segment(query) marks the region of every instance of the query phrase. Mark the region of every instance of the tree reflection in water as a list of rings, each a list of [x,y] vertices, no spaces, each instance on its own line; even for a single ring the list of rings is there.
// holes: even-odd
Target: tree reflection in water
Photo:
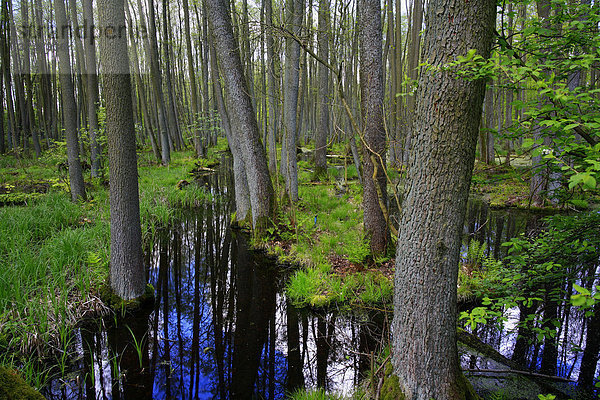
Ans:
[[[298,387],[323,387],[330,391],[349,393],[358,385],[364,371],[371,367],[370,355],[377,352],[383,332],[384,317],[368,312],[350,315],[329,312],[318,315],[295,309],[287,300],[283,290],[290,267],[280,266],[260,252],[249,250],[247,234],[230,228],[229,219],[231,209],[227,194],[228,169],[221,173],[201,177],[201,183],[216,196],[214,202],[182,213],[175,223],[156,234],[147,253],[149,282],[156,288],[156,302],[152,308],[122,319],[109,319],[91,327],[80,328],[77,333],[73,377],[66,386],[60,381],[54,381],[47,398],[98,399],[220,399],[255,398],[278,399]]]

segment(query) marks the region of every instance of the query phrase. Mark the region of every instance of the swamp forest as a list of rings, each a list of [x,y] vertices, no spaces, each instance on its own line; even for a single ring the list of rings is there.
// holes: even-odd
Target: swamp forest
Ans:
[[[551,400],[600,398],[600,10],[597,0],[0,0],[0,399],[260,399]]]

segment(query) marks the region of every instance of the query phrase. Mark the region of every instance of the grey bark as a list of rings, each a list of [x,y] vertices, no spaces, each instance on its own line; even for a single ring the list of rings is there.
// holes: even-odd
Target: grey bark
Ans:
[[[171,26],[170,17],[170,13],[168,7],[168,0],[163,0],[163,37],[162,48],[163,52],[165,80],[168,99],[168,104],[164,104],[167,108],[167,116],[169,127],[169,132],[177,150],[181,149],[183,144],[178,122],[177,114],[175,108],[175,101],[172,77],[171,54],[171,50],[169,28]]]
[[[130,41],[132,45],[132,64],[134,68],[134,72],[136,84],[138,91],[139,100],[141,107],[141,111],[143,124],[151,143],[152,149],[157,162],[161,162],[161,155],[154,133],[154,128],[156,125],[156,117],[155,119],[156,110],[153,105],[148,105],[147,94],[145,90],[146,86],[143,82],[140,67],[138,49],[135,39],[133,30],[130,28],[129,33]],[[131,16],[129,8],[126,6],[126,16],[132,27],[134,21]],[[145,20],[143,15],[140,15],[140,22],[145,30]]]
[[[424,11],[423,4],[423,0],[414,0],[411,17],[410,36],[410,41],[408,44],[407,69],[407,75],[411,83],[418,79],[419,71],[418,67],[420,58],[421,48],[421,41],[420,34],[422,26],[423,16]],[[404,119],[407,125],[411,127],[413,123],[415,104],[415,95],[409,95],[407,98]],[[405,137],[403,151],[404,161],[408,162],[409,155],[412,154],[412,139],[410,134]]]
[[[278,122],[279,118],[278,107],[279,100],[278,93],[278,78],[276,74],[276,67],[278,63],[276,59],[275,47],[274,39],[270,29],[273,23],[273,19],[272,0],[264,0],[265,4],[265,16],[268,29],[266,36],[268,79],[268,114],[269,118],[268,125],[268,142],[269,168],[271,175],[276,176],[277,172],[276,140],[278,133]]]
[[[126,36],[117,35],[113,38],[102,37],[100,41],[101,58],[104,70],[103,83],[106,106],[106,132],[107,136],[110,174],[110,208],[111,230],[110,283],[114,293],[125,300],[137,298],[144,294],[146,281],[142,254],[136,152],[129,64]],[[110,26],[121,27],[125,25],[124,0],[98,0],[99,20],[101,26]]]
[[[71,196],[73,201],[82,200],[86,199],[81,163],[79,157],[79,151],[77,131],[77,111],[74,93],[70,61],[68,42],[68,29],[64,29],[67,25],[65,6],[62,0],[54,0],[55,15],[58,32],[57,33],[57,50],[59,65],[59,78],[61,89],[61,93],[65,134],[67,143],[67,155],[69,168],[69,172]]]
[[[489,0],[477,0],[466,3],[459,0],[432,0],[428,7],[423,57],[434,68],[422,70],[420,75],[411,137],[414,145],[407,172],[406,195],[403,203],[399,231],[396,262],[393,332],[393,363],[401,388],[407,399],[427,400],[433,398],[440,400],[473,398],[460,371],[456,341],[457,295],[458,266],[462,232],[486,82],[457,79],[451,72],[434,70],[472,49],[484,57],[489,57],[495,20],[496,2]]]
[[[231,129],[229,116],[225,104],[222,94],[222,89],[219,76],[216,53],[213,46],[211,46],[211,63],[213,87],[222,124],[233,158],[234,185],[234,189],[236,204],[236,221],[244,221],[249,217],[251,212],[250,195],[249,191],[245,165],[241,147],[238,139],[234,137]]]
[[[363,201],[365,230],[369,239],[372,253],[378,255],[385,253],[390,236],[387,219],[382,210],[387,210],[387,184],[385,175],[386,159],[385,149],[386,143],[383,115],[383,102],[384,96],[382,54],[382,29],[380,5],[380,0],[359,0],[358,4],[359,30],[359,43],[361,90],[361,107],[364,137],[363,150],[363,186],[364,190]]]
[[[191,42],[190,27],[190,20],[188,0],[183,0],[184,21],[186,49],[191,92],[192,124],[192,131],[194,144],[197,156],[203,156],[204,152],[202,140],[198,127],[198,116],[200,111],[198,97],[198,92],[196,82],[195,68],[193,54],[193,50]]]
[[[51,82],[42,35],[37,35],[35,39],[37,59],[37,72],[40,80],[39,85],[40,98],[37,102],[42,104],[38,105],[40,121],[43,125],[47,144],[49,146],[51,137],[55,136],[52,131],[53,107],[53,101],[51,97]],[[36,29],[41,29],[43,25],[42,18],[42,4],[41,0],[35,0],[35,5],[34,9],[35,17],[35,25]]]
[[[298,201],[298,195],[297,158],[296,152],[298,95],[299,91],[300,46],[298,42],[291,38],[286,38],[285,59],[286,57],[285,72],[285,87],[283,112],[284,116],[285,136],[285,150],[286,154],[285,161],[287,165],[281,167],[285,171],[286,190],[292,202]],[[286,0],[286,25],[289,26],[294,36],[299,37],[300,35],[304,9],[304,0]],[[285,159],[282,156],[282,165]]]
[[[243,71],[240,57],[233,34],[230,15],[226,4],[221,0],[207,0],[206,2],[210,27],[213,33],[215,48],[222,70],[227,94],[228,109],[232,111],[231,117],[234,140],[239,140],[242,157],[245,167],[249,190],[252,215],[252,224],[255,230],[259,232],[269,225],[273,216],[275,202],[274,193],[268,170],[265,151],[260,141],[260,135],[247,84]]]
[[[161,152],[162,162],[165,166],[170,163],[169,128],[167,121],[164,97],[162,89],[162,79],[160,73],[158,58],[158,49],[156,27],[156,20],[154,6],[154,0],[148,0],[149,24],[148,23],[149,43],[149,47],[152,81],[152,87],[155,100],[158,104],[158,118],[161,142]]]
[[[329,134],[329,69],[320,62],[318,68],[319,82],[318,103],[319,119],[316,135],[315,146],[315,175],[318,176],[327,173],[327,162],[326,158],[327,150],[327,141]],[[317,36],[318,54],[320,58],[326,62],[329,62],[329,33],[330,29],[329,18],[330,9],[329,8],[330,2],[327,0],[319,0],[318,21],[319,30]]]
[[[41,154],[41,148],[39,140],[39,136],[37,128],[34,123],[35,121],[33,107],[33,86],[30,61],[30,44],[29,40],[23,40],[23,77],[25,89],[25,94],[26,98],[25,101],[26,112],[28,116],[30,130],[32,138],[35,153],[38,158]],[[28,6],[28,0],[21,1],[21,11],[22,23],[26,26],[30,26]]]
[[[99,103],[98,78],[96,67],[96,52],[94,35],[86,35],[84,42],[84,48],[86,68],[87,96],[87,105],[91,159],[91,177],[99,177],[101,166],[101,147],[97,139],[99,128],[97,112],[97,108]],[[94,24],[92,0],[83,0],[84,26],[90,26]]]

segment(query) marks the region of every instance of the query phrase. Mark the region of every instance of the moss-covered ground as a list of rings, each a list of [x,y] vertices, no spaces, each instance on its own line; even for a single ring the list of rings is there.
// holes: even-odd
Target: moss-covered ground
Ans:
[[[369,246],[363,229],[362,188],[358,180],[358,172],[344,146],[334,146],[329,153],[327,174],[315,178],[311,147],[304,148],[305,153],[298,165],[299,201],[292,204],[285,198],[283,181],[277,182],[279,211],[276,220],[276,225],[268,230],[268,234],[258,242],[257,246],[266,248],[268,252],[278,257],[281,261],[299,265],[288,284],[287,293],[295,305],[318,308],[332,306],[368,306],[388,304],[392,297],[392,259],[388,256],[373,260],[370,256]]]

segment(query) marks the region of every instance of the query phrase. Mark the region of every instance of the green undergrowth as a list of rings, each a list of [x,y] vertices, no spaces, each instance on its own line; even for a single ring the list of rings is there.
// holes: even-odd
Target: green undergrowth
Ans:
[[[530,173],[530,168],[526,167],[515,167],[503,165],[490,166],[478,162],[475,166],[472,179],[471,192],[482,195],[487,202],[493,207],[515,207],[528,208],[530,205],[530,189],[529,185]]]
[[[100,298],[100,288],[108,281],[110,233],[108,184],[101,179],[85,176],[88,202],[71,203],[67,186],[51,184],[61,180],[60,172],[44,159],[16,161],[12,156],[0,157],[1,172],[0,185],[7,190],[17,187],[45,186],[46,191],[17,204],[0,206],[0,322],[0,365],[17,367],[31,385],[38,388],[44,385],[47,374],[32,366],[32,354],[39,358],[60,356],[71,343],[71,329],[86,316],[96,316],[109,310]],[[210,193],[195,182],[189,171],[197,164],[191,152],[172,153],[172,163],[166,167],[147,162],[143,152],[138,159],[141,221],[146,246],[158,226],[169,224],[181,209],[197,206],[211,199]]]
[[[313,181],[312,162],[299,161],[299,201],[280,210],[275,227],[269,228],[267,236],[259,244],[282,261],[302,266],[292,275],[287,288],[287,294],[296,306],[320,307],[365,304],[373,305],[391,302],[392,296],[392,283],[389,272],[384,274],[379,267],[390,260],[383,258],[372,261],[363,226],[362,188],[356,179],[357,175],[354,166],[329,164],[327,175]],[[286,203],[284,198],[280,203]]]

